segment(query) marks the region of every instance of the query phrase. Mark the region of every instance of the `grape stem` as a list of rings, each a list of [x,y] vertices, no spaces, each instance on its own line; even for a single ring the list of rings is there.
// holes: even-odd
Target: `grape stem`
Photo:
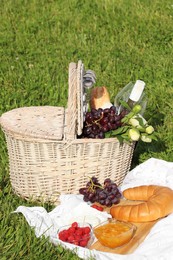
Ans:
[[[94,121],[95,124],[100,126],[100,125],[99,121],[104,117],[104,113],[102,111],[101,117],[99,119],[95,120]],[[90,126],[92,126],[92,124],[88,124],[87,122],[87,127]]]
[[[94,184],[94,182],[93,182],[91,177],[89,177],[91,184],[89,188],[90,190],[94,192],[94,187],[99,187],[97,188],[105,189],[100,185]]]

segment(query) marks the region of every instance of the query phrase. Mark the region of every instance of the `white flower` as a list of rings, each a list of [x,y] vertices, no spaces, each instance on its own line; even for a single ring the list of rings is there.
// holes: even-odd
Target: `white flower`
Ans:
[[[136,118],[135,120],[135,117],[133,117],[129,120],[129,124],[133,126],[134,127],[138,127],[139,126],[139,122]]]
[[[147,124],[147,121],[144,119],[146,118],[144,118],[139,114],[135,116],[134,116],[131,118],[130,118],[128,123],[134,127],[142,131],[145,131],[145,128],[144,127],[140,125],[140,120],[142,120],[142,124],[145,125]]]
[[[150,125],[146,128],[146,133],[148,134],[152,134],[154,132],[154,128]]]
[[[140,137],[140,134],[138,130],[136,129],[130,129],[128,133],[131,140],[134,141],[138,141]]]
[[[141,140],[144,142],[151,143],[152,141],[153,140],[149,137],[143,134],[141,136]]]

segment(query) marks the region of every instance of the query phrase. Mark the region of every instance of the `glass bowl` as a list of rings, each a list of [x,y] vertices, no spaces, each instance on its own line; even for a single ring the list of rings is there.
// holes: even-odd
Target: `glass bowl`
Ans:
[[[119,221],[118,221],[115,219],[110,219],[104,222],[103,222],[95,227],[93,231],[95,236],[102,245],[108,247],[112,249],[118,247],[119,247],[129,242],[133,236],[136,230],[136,226],[130,223]]]
[[[73,222],[72,224],[66,225],[59,228],[57,233],[57,237],[64,242],[70,243],[75,245],[78,246],[85,247],[89,248],[92,243],[94,239],[93,231],[92,227],[89,223],[83,222],[84,223]]]

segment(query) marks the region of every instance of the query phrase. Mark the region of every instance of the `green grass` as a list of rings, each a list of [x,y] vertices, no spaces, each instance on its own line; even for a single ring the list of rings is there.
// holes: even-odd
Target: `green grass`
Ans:
[[[87,68],[93,69],[97,75],[97,86],[104,85],[108,87],[112,99],[121,88],[129,82],[138,79],[142,79],[147,83],[146,91],[148,98],[148,106],[145,116],[156,129],[160,140],[151,144],[139,143],[134,153],[132,167],[152,157],[173,161],[173,73],[173,25],[172,21],[173,13],[173,5],[172,0],[163,1],[157,0],[53,0],[1,0],[0,47],[1,62],[0,67],[0,114],[17,107],[37,105],[49,105],[66,106],[68,93],[68,68],[69,62],[81,59]],[[9,259],[79,259],[75,254],[52,245],[44,238],[40,239],[36,238],[34,232],[28,225],[22,215],[10,213],[20,205],[32,206],[38,204],[27,202],[13,194],[9,179],[8,158],[4,134],[0,131],[0,225],[0,258],[4,260]],[[52,205],[42,205],[51,211]]]

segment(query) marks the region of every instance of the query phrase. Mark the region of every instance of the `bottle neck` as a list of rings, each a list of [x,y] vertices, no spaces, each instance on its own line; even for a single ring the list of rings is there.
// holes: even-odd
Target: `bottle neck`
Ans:
[[[129,106],[131,108],[137,103],[129,98],[127,102],[127,103]]]

